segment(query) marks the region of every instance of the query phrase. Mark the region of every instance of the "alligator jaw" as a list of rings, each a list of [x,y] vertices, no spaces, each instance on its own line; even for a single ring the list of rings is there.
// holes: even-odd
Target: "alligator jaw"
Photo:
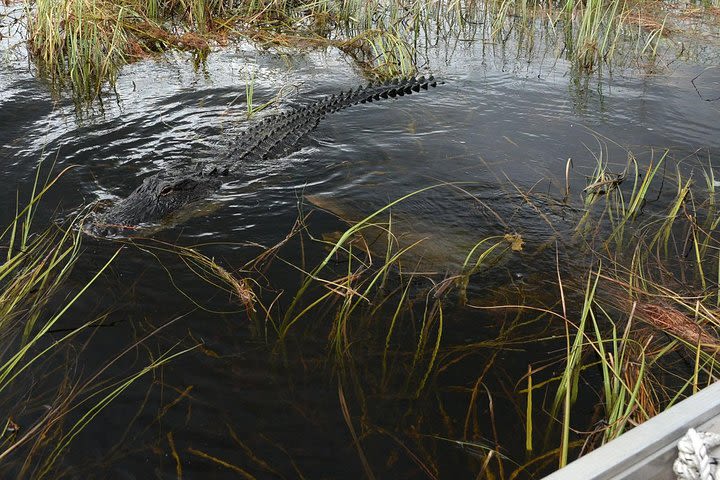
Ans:
[[[152,232],[153,228],[153,224],[147,224],[129,225],[105,223],[102,216],[93,212],[82,225],[82,232],[91,237],[112,239],[115,238],[124,238],[136,236],[141,232]]]

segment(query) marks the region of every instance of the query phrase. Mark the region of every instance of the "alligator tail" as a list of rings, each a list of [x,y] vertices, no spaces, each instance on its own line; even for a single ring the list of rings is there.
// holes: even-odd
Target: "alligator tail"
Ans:
[[[310,105],[285,113],[269,117],[244,132],[235,147],[228,153],[227,158],[232,161],[251,161],[283,155],[294,149],[298,140],[314,129],[324,116],[360,103],[365,103],[407,95],[438,86],[435,79],[432,75],[428,77],[413,77],[396,79],[382,83],[371,83],[366,86],[326,97]]]
[[[316,103],[314,108],[325,113],[335,112],[359,103],[366,103],[399,96],[409,95],[416,92],[437,86],[437,82],[431,74],[429,77],[420,77],[398,78],[382,83],[371,83],[364,87],[360,87],[356,90],[352,90],[328,97]]]

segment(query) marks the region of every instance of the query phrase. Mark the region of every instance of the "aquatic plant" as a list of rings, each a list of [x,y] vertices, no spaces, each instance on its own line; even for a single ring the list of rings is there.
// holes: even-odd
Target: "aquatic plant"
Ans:
[[[437,451],[438,444],[449,443],[467,453],[469,465],[482,474],[507,479],[550,471],[648,419],[711,381],[718,366],[717,274],[720,265],[713,175],[708,168],[703,171],[704,182],[697,184],[678,170],[668,173],[669,153],[638,155],[628,151],[625,170],[610,172],[604,148],[600,150],[595,169],[579,199],[581,207],[569,237],[554,236],[555,248],[527,251],[519,234],[477,239],[454,274],[418,273],[413,267],[413,254],[429,239],[408,241],[399,233],[394,210],[406,199],[424,192],[413,192],[364,217],[333,238],[312,237],[307,218],[302,216],[292,234],[262,257],[262,265],[249,262],[242,270],[243,291],[252,285],[253,311],[245,310],[280,358],[290,359],[289,348],[308,337],[327,337],[328,362],[338,387],[339,407],[364,470],[369,477],[389,468],[367,453],[386,441],[400,449],[411,464],[432,476],[440,476],[445,460]],[[528,296],[523,285],[506,285],[489,297],[479,295],[478,283],[515,254],[528,260],[553,255],[557,269],[553,280],[543,271],[542,294]],[[502,434],[495,411],[497,395],[509,401],[525,429],[525,459],[517,455],[517,435]],[[493,333],[475,341],[461,341],[453,334],[459,318],[467,319],[467,311],[479,311],[478,323],[486,322]],[[272,258],[301,277],[296,289],[285,293],[274,288],[266,271]],[[287,263],[282,249],[309,251],[306,240],[326,248],[313,267]],[[511,374],[498,359],[516,350],[539,350],[548,353]],[[183,250],[204,273],[230,286],[240,280],[210,260]],[[451,411],[442,398],[451,393],[467,398],[467,412]],[[526,191],[519,199],[525,203],[540,200]],[[400,408],[401,414],[390,419],[380,412]],[[227,462],[200,451],[196,454],[216,463]],[[651,198],[663,198],[662,205],[647,206]],[[470,359],[483,357],[481,372]],[[424,189],[457,188],[451,185],[436,185]],[[595,405],[593,416],[586,414],[588,404]],[[540,212],[551,204],[536,205]]]
[[[457,0],[414,0],[406,4],[374,0],[369,2],[324,0],[299,2],[246,0],[232,5],[214,0],[173,1],[161,3],[156,0],[27,0],[28,46],[40,70],[58,87],[70,86],[78,100],[86,101],[98,98],[105,83],[113,84],[121,67],[128,62],[172,48],[194,51],[202,59],[212,42],[225,44],[229,36],[244,36],[262,45],[289,48],[337,48],[346,53],[369,77],[384,78],[416,74],[421,56],[428,45],[451,39],[489,41],[505,44],[515,31],[520,55],[532,56],[537,40],[544,37],[566,56],[579,71],[592,71],[612,62],[618,50],[640,57],[655,58],[661,40],[668,31],[665,18],[655,23],[649,21],[652,11],[639,10],[643,4],[630,5],[623,0],[600,0],[552,2],[533,0],[500,0],[485,2]]]
[[[56,225],[37,231],[34,224],[38,203],[64,172],[41,183],[39,167],[30,199],[22,209],[18,208],[14,219],[0,234],[0,249],[4,257],[0,267],[0,401],[5,416],[0,434],[0,471],[15,478],[53,478],[60,459],[75,437],[109,404],[138,379],[188,350],[166,352],[126,378],[111,380],[102,375],[110,366],[138,345],[133,345],[101,366],[100,370],[83,380],[74,375],[78,353],[82,351],[84,345],[72,343],[100,322],[103,318],[92,318],[73,328],[59,328],[79,299],[87,294],[121,252],[118,248],[86,282],[72,291],[68,291],[67,281],[81,254],[81,215],[69,219],[65,225]],[[66,296],[58,302],[63,290]]]
[[[108,81],[113,85],[118,73],[118,68],[128,61],[127,52],[130,39],[127,31],[124,27],[130,14],[128,9],[113,3],[100,0],[73,0],[62,2],[50,0],[40,0],[32,6],[28,4],[28,14],[29,48],[37,62],[41,72],[53,82],[61,87],[67,83],[78,99],[93,99],[97,97],[104,82]]]
[[[717,272],[718,252],[705,248],[718,242],[714,234],[714,189],[709,186],[705,192],[694,188],[692,179],[684,178],[679,168],[675,173],[676,192],[665,200],[667,207],[663,214],[644,211],[651,187],[657,188],[669,180],[667,172],[659,179],[660,165],[668,161],[666,151],[658,160],[651,155],[644,174],[640,174],[637,159],[631,153],[627,169],[619,176],[607,176],[603,168],[597,168],[586,192],[589,209],[603,198],[600,210],[584,215],[582,234],[586,245],[598,245],[599,250],[590,249],[591,257],[600,262],[587,276],[587,287],[580,295],[584,302],[580,318],[572,322],[563,308],[563,318],[571,327],[566,334],[569,343],[566,367],[558,382],[553,411],[563,404],[561,466],[567,460],[572,406],[576,401],[580,373],[583,369],[600,367],[602,383],[603,428],[596,431],[602,443],[617,437],[629,427],[643,422],[713,378],[720,338],[717,334],[718,320],[712,312],[716,307],[716,292],[709,290],[708,270]],[[691,359],[692,369],[677,369],[677,357]],[[616,179],[627,176],[636,179],[623,190]],[[664,379],[670,374],[678,381],[669,383]],[[598,224],[588,230],[587,220]],[[696,204],[698,196],[706,200]],[[705,179],[712,178],[706,170]],[[598,189],[601,184],[604,190],[601,194]],[[709,228],[697,228],[702,223]]]

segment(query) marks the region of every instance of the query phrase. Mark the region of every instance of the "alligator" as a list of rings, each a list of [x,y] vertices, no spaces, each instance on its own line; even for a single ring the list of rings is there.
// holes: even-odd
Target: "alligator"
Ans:
[[[174,171],[156,173],[146,178],[130,195],[108,207],[103,211],[91,213],[84,223],[83,230],[89,235],[99,237],[130,237],[158,225],[165,219],[176,215],[209,197],[228,181],[241,163],[257,161],[270,158],[279,158],[291,152],[296,146],[301,138],[313,130],[326,115],[355,105],[415,93],[437,85],[436,79],[431,75],[416,77],[402,78],[380,83],[373,83],[323,98],[307,106],[268,117],[242,133],[234,147],[228,150],[222,158],[213,164],[182,168]]]

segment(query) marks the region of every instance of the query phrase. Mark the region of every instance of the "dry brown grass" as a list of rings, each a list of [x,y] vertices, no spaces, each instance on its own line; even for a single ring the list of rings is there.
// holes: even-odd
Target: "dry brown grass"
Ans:
[[[720,349],[720,340],[714,333],[700,325],[691,317],[684,313],[674,306],[664,301],[657,302],[638,302],[636,309],[636,316],[642,321],[691,345],[699,345],[706,350],[716,350]]]
[[[650,13],[645,9],[641,10],[635,9],[628,14],[624,19],[624,23],[638,26],[648,32],[659,31],[662,36],[668,36],[675,30],[668,26],[667,22],[663,17],[663,12],[660,10],[655,10]]]

